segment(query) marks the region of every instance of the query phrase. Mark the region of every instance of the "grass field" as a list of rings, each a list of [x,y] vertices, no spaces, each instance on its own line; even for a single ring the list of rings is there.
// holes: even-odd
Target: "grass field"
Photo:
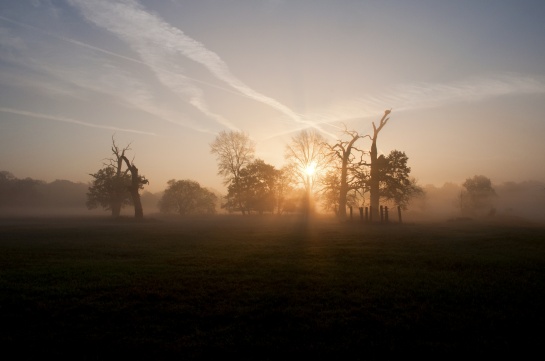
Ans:
[[[329,359],[352,353],[352,359],[384,359],[415,355],[451,358],[455,356],[501,354],[542,349],[545,333],[545,227],[448,222],[432,224],[380,225],[341,224],[327,219],[306,221],[292,217],[223,217],[160,221],[150,220],[140,223],[91,218],[0,220],[0,343],[3,354],[15,353],[17,359],[47,357],[94,360],[131,357],[157,359],[173,358],[192,359],[221,354],[247,359],[278,359],[293,355]]]

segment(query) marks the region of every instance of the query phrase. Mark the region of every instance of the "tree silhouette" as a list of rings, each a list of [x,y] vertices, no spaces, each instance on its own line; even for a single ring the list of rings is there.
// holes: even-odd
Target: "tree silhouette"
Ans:
[[[410,199],[423,194],[423,189],[417,185],[415,180],[410,177],[411,168],[407,166],[408,158],[404,151],[392,150],[388,156],[378,156],[377,163],[379,172],[380,190],[380,197],[386,200],[392,201],[403,209],[406,209]]]
[[[130,182],[130,177],[125,173],[118,174],[113,166],[107,166],[90,175],[94,178],[94,179],[88,189],[86,205],[88,209],[94,209],[100,206],[101,207],[106,210],[111,210],[112,217],[118,217],[122,208],[126,205],[131,204],[130,194],[127,187]]]
[[[126,162],[127,168],[131,174],[131,182],[128,188],[129,192],[131,196],[134,207],[135,213],[135,218],[139,219],[143,218],[143,209],[140,197],[139,190],[142,189],[144,184],[149,184],[149,181],[143,176],[139,175],[138,169],[133,162],[130,162],[124,154],[121,158]]]
[[[493,189],[491,181],[488,177],[481,175],[476,175],[471,178],[466,179],[462,186],[466,189],[462,194],[462,211],[471,213],[491,207],[491,200],[496,194],[495,190]]]
[[[295,176],[305,188],[305,213],[310,213],[313,209],[313,191],[318,181],[323,175],[332,158],[327,145],[325,138],[314,130],[310,131],[304,130],[292,138],[290,143],[286,146],[285,157]]]
[[[248,135],[243,132],[229,131],[231,132],[222,131],[210,145],[212,154],[216,154],[218,165],[218,174],[224,176],[224,183],[233,189],[233,202],[238,203],[239,208],[244,215],[245,209],[242,204],[240,184],[240,173],[243,167],[249,164],[254,159],[255,145],[250,139]]]
[[[372,208],[372,215],[374,219],[378,219],[379,206],[380,196],[380,165],[378,160],[377,141],[378,135],[379,133],[389,120],[388,116],[391,112],[391,110],[386,110],[377,128],[374,122],[372,123],[373,127],[373,137],[371,138],[372,142],[370,153],[370,157],[371,161],[370,166],[370,179],[369,183],[370,193],[370,205]]]
[[[237,209],[241,204],[247,214],[255,211],[261,214],[265,212],[273,212],[276,204],[276,190],[279,173],[274,166],[267,164],[259,158],[241,169],[239,179],[238,188],[233,184],[229,185],[226,208],[230,210]]]
[[[135,208],[135,218],[139,219],[143,218],[143,209],[140,199],[139,190],[142,189],[144,184],[149,184],[149,181],[143,176],[139,175],[137,167],[125,157],[125,152],[129,150],[130,144],[123,148],[116,145],[114,137],[112,135],[112,145],[111,149],[113,157],[105,160],[104,167],[94,174],[89,174],[95,179],[89,188],[87,206],[91,210],[99,205],[106,209],[111,209],[113,217],[118,217],[123,206],[132,203]],[[125,162],[127,169],[122,169]],[[130,197],[131,201],[126,200]],[[127,175],[130,171],[131,175]]]
[[[357,131],[349,131],[345,129],[342,135],[346,135],[350,138],[346,140],[339,139],[333,146],[327,145],[334,157],[336,157],[339,163],[340,172],[340,176],[330,174],[326,183],[326,189],[329,189],[328,198],[335,194],[338,198],[338,208],[337,215],[342,219],[346,219],[347,196],[349,191],[357,189],[360,185],[356,182],[359,168],[368,164],[362,159],[365,152],[355,147],[356,140],[363,138]],[[357,160],[354,151],[360,155]],[[338,186],[332,182],[338,182]],[[331,204],[331,198],[328,203]]]
[[[177,180],[173,179],[167,182],[168,186],[159,202],[159,208],[162,213],[170,213],[175,212],[181,215],[202,214],[212,214],[216,213],[215,206],[217,199],[215,194],[204,188],[202,188],[198,182],[191,180]]]

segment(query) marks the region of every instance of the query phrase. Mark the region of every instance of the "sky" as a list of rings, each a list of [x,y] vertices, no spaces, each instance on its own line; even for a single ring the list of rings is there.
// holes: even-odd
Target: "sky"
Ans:
[[[285,145],[302,129],[315,129],[332,142],[341,137],[343,127],[364,134],[372,133],[372,122],[378,122],[386,109],[392,109],[389,121],[378,136],[378,151],[386,154],[395,149],[406,152],[413,175],[421,185],[460,182],[479,173],[497,183],[545,179],[545,2],[536,0],[461,0],[457,1],[391,0],[252,0],[21,0],[0,2],[0,168],[20,178],[30,177],[47,181],[62,179],[87,183],[111,154],[112,136],[121,148],[130,144],[129,158],[150,181],[147,191],[162,191],[170,179],[191,179],[219,191],[225,191],[210,145],[220,131],[245,131],[256,144],[256,156],[279,168],[284,164]],[[369,140],[363,140],[358,146],[369,149]]]

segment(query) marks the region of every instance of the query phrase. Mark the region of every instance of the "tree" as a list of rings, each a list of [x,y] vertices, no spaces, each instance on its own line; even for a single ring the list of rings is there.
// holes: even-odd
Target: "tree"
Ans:
[[[379,173],[380,189],[380,197],[384,199],[392,201],[403,209],[407,209],[410,199],[423,194],[423,189],[417,185],[415,179],[410,177],[411,168],[407,166],[408,158],[404,151],[392,150],[389,155],[385,157],[382,155],[378,157],[377,164]]]
[[[34,206],[39,206],[43,201],[43,194],[39,191],[39,187],[44,185],[45,181],[37,180],[30,178],[18,179],[11,173],[7,171],[0,171],[0,206],[13,206],[17,207]]]
[[[322,176],[331,161],[331,156],[325,138],[314,130],[310,131],[304,130],[292,138],[290,144],[286,145],[285,157],[299,182],[303,185],[306,192],[305,209],[306,213],[310,213],[313,208],[313,191],[318,181]]]
[[[345,129],[343,134],[349,136],[349,140],[345,140],[339,139],[335,145],[328,145],[332,155],[339,161],[340,176],[330,174],[326,185],[329,189],[328,195],[330,198],[333,194],[338,196],[338,202],[335,207],[338,211],[334,212],[342,219],[346,218],[347,197],[350,190],[356,190],[358,187],[357,177],[358,173],[358,168],[366,164],[363,159],[364,152],[355,147],[356,140],[362,138],[357,131],[349,131]],[[359,152],[359,158],[357,161],[353,151]],[[331,183],[334,179],[338,185]],[[331,204],[331,200],[327,204]]]
[[[159,202],[159,208],[162,213],[171,213],[175,212],[181,215],[204,214],[216,214],[215,205],[217,201],[216,195],[210,191],[201,187],[198,182],[191,180],[177,180],[173,179],[168,181],[168,186]]]
[[[129,162],[126,156],[122,155],[122,159],[126,162],[127,168],[131,174],[131,182],[129,186],[128,185],[128,190],[131,196],[135,211],[135,218],[139,219],[143,218],[143,209],[140,197],[139,190],[142,189],[144,184],[149,184],[149,181],[143,176],[139,175],[139,171],[133,162]]]
[[[461,194],[462,202],[461,200],[462,211],[466,211],[471,213],[491,207],[491,199],[497,194],[493,188],[490,179],[482,175],[476,175],[471,178],[466,179],[462,186],[466,189]]]
[[[239,182],[241,169],[250,163],[254,159],[255,147],[255,143],[251,141],[248,135],[243,132],[229,131],[231,132],[222,131],[210,145],[212,154],[216,154],[218,165],[218,174],[224,177],[224,184],[233,188],[233,202],[238,203],[239,208],[245,215],[245,211],[240,198],[240,186]]]
[[[90,175],[95,179],[89,187],[87,206],[91,210],[99,205],[106,209],[111,209],[113,217],[119,217],[122,206],[133,203],[135,210],[135,218],[139,219],[143,218],[143,211],[140,199],[139,190],[142,189],[144,184],[149,184],[149,181],[143,176],[139,175],[137,167],[125,157],[125,152],[129,150],[130,144],[122,149],[116,145],[114,137],[112,135],[112,158],[108,158],[103,168],[96,173]],[[127,165],[127,169],[123,170],[123,163]],[[131,201],[127,202],[129,196]],[[131,175],[127,175],[130,171]]]
[[[378,219],[379,206],[380,194],[380,167],[378,159],[377,142],[378,135],[379,133],[389,120],[388,116],[391,112],[391,110],[386,110],[383,116],[380,121],[378,128],[373,121],[373,137],[371,138],[372,142],[370,154],[371,161],[370,166],[370,179],[369,183],[370,193],[370,204],[372,211],[372,215],[374,219]]]
[[[293,196],[295,188],[295,183],[292,170],[289,166],[285,166],[277,171],[276,183],[275,188],[276,209],[276,213],[280,215],[285,211],[290,210],[294,208],[293,203]]]
[[[261,214],[265,212],[273,212],[276,204],[276,191],[277,181],[279,174],[275,167],[266,163],[262,159],[258,159],[241,169],[238,188],[235,188],[234,184],[230,185],[228,191],[226,207],[231,210],[235,209],[242,204],[244,211],[248,213],[255,211]]]
[[[99,206],[106,210],[111,210],[112,217],[118,217],[122,208],[127,205],[131,204],[130,194],[128,190],[128,186],[130,183],[130,177],[125,173],[118,174],[115,168],[111,166],[107,166],[90,175],[94,178],[94,179],[88,189],[86,205],[88,209],[94,209],[99,207]]]

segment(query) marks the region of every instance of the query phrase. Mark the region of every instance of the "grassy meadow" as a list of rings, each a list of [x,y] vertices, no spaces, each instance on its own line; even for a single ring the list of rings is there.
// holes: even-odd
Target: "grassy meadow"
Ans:
[[[0,344],[4,353],[20,359],[49,356],[54,358],[99,360],[125,357],[160,359],[171,358],[196,359],[219,355],[248,359],[278,359],[293,355],[327,359],[351,354],[353,359],[389,359],[409,354],[448,358],[464,355],[487,355],[539,350],[544,339],[545,309],[545,228],[541,226],[467,222],[448,222],[428,224],[380,225],[343,224],[329,219],[308,220],[286,217],[243,217],[219,216],[214,218],[150,219],[138,224],[128,219],[116,221],[102,218],[0,219]]]

